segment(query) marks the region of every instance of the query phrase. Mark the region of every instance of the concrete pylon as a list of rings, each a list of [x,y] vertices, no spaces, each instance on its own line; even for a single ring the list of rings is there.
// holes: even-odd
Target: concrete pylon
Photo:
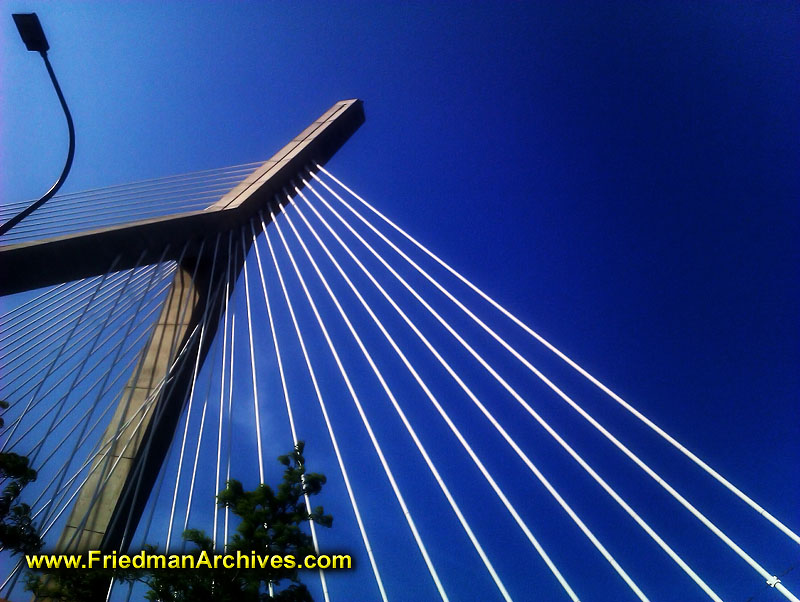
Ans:
[[[83,553],[89,550],[99,549],[123,488],[128,480],[134,461],[140,449],[157,405],[152,398],[160,396],[159,385],[177,356],[190,324],[195,321],[199,295],[189,273],[180,267],[174,276],[167,296],[150,338],[131,377],[119,398],[118,406],[101,439],[103,443],[116,438],[111,445],[111,452],[105,456],[106,445],[95,457],[91,466],[91,475],[79,493],[57,546],[58,553]]]
[[[221,270],[214,271],[214,266],[229,265],[234,282],[251,242],[246,240],[241,257],[236,251],[231,258],[222,248],[211,257],[200,258],[201,249],[218,235],[224,240],[233,233],[234,249],[240,245],[238,235],[263,211],[272,209],[277,216],[283,208],[283,190],[298,185],[296,179],[309,168],[325,164],[365,121],[362,100],[352,99],[337,102],[252,173],[206,209],[148,218],[35,241],[0,246],[0,296],[28,291],[106,273],[112,265],[119,271],[169,260],[180,262],[196,278],[192,287],[184,270],[177,275],[168,301],[132,380],[127,384],[103,441],[113,437],[118,427],[141,408],[168,369],[170,382],[151,405],[135,437],[131,426],[119,435],[107,463],[96,456],[92,468],[97,467],[76,500],[57,548],[61,552],[90,549],[124,552],[143,512],[150,493],[167,454],[191,386],[191,376],[195,363],[202,365],[219,324],[214,319],[225,300],[220,292]],[[189,334],[200,325],[205,311],[212,318],[206,322],[203,343]],[[178,298],[188,298],[186,313],[177,314]],[[178,341],[175,350],[187,349],[179,358],[169,351],[171,340]],[[105,488],[97,487],[108,479]]]

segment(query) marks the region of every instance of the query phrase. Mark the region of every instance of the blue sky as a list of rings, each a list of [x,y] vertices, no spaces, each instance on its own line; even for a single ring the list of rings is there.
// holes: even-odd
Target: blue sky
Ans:
[[[797,264],[800,257],[797,168],[800,159],[800,118],[795,105],[800,92],[799,13],[796,5],[781,3],[1,3],[2,145],[0,145],[4,201],[38,197],[58,174],[66,148],[66,131],[40,59],[24,51],[9,14],[37,10],[52,47],[50,56],[77,124],[75,164],[64,191],[69,191],[265,159],[339,98],[363,98],[368,120],[329,164],[330,170],[723,473],[775,515],[797,526],[800,420],[798,420],[800,314]],[[687,553],[712,574],[719,570],[720,592],[734,600],[779,599],[733,555],[718,570],[713,562],[722,549],[679,516],[680,509],[655,511],[655,520],[674,530]],[[717,511],[723,523],[742,526],[741,539],[766,555],[777,573],[798,563],[797,549],[779,543],[776,533],[738,522],[738,504],[720,488],[679,462],[676,480]],[[690,600],[680,575],[662,571],[659,556],[633,544],[623,551],[657,600]],[[557,599],[558,590],[533,554],[510,560],[506,581],[518,599]],[[610,569],[584,569],[578,560],[566,561],[586,600],[617,600],[623,594]],[[398,599],[429,599],[433,591],[423,574],[402,567],[402,550],[388,559],[388,580]],[[656,463],[669,454],[633,423],[619,422],[624,432]],[[492,516],[477,519],[500,558],[520,544],[505,529],[491,530]],[[577,535],[560,530],[560,522],[540,526],[553,547],[568,557]],[[473,565],[442,559],[443,572],[459,594],[455,599],[471,599],[460,584]],[[371,599],[365,558],[355,577],[337,576],[337,586]],[[568,480],[562,486],[582,500],[589,518],[604,526],[605,510],[594,505],[588,489]],[[444,558],[450,532],[429,517],[422,520]],[[530,496],[532,508],[542,489],[520,483],[522,495]],[[561,459],[541,449],[547,467],[559,472]],[[340,529],[358,555],[357,533]],[[538,450],[535,437],[520,427],[520,436]],[[597,526],[610,536],[627,536],[614,528]],[[333,513],[346,525],[346,506]],[[601,565],[587,552],[587,568]],[[650,505],[649,492],[636,500]],[[591,394],[577,381],[574,390]]]

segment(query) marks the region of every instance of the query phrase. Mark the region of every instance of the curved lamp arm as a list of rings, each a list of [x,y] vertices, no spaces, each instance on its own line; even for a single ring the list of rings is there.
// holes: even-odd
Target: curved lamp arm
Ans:
[[[66,118],[69,134],[69,147],[66,162],[59,178],[43,196],[18,214],[0,226],[0,235],[3,235],[55,195],[64,182],[71,168],[74,156],[75,146],[75,132],[72,117],[47,55],[48,44],[36,14],[14,14],[13,17],[28,50],[39,52],[43,58],[49,75],[54,87]]]

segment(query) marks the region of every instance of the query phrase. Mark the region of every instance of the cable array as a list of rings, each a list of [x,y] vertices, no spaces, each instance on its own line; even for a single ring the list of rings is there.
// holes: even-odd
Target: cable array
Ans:
[[[224,551],[236,524],[228,509],[217,506],[215,497],[232,478],[249,488],[279,478],[272,458],[305,441],[308,467],[329,477],[319,501],[337,517],[334,530],[311,523],[306,527],[317,554],[344,544],[361,562],[355,573],[335,574],[318,569],[305,583],[325,600],[350,599],[356,590],[369,599],[529,599],[533,590],[544,599],[636,599],[736,599],[738,579],[750,593],[758,582],[776,599],[799,600],[775,573],[789,564],[800,536],[739,488],[320,165],[314,165],[244,227],[200,240],[190,270],[182,269],[185,246],[178,261],[144,265],[60,285],[18,302],[0,321],[0,394],[10,401],[1,449],[29,455],[40,476],[24,493],[46,541],[64,548],[83,540],[126,455],[148,452],[154,443],[150,424],[160,424],[178,382],[188,383],[174,435],[138,524],[132,512],[123,517],[123,546],[152,544],[167,552],[186,551],[185,529],[204,528],[218,551]],[[96,225],[134,219],[162,206],[165,213],[195,209],[241,180],[256,163],[55,197],[17,236],[69,231],[88,215],[97,215]],[[720,507],[674,480],[671,466],[616,425],[601,405],[610,400],[681,456],[719,487]],[[727,493],[740,502],[731,512],[753,510],[753,528],[781,537],[770,556],[720,511]],[[561,362],[603,395],[590,407],[548,372]],[[0,588],[4,597],[19,591],[20,561],[3,550],[9,569]],[[109,583],[108,599],[140,599],[142,588]],[[145,484],[143,473],[134,471],[127,477],[135,496]],[[716,553],[711,560],[688,543],[696,538]],[[168,360],[155,369],[144,367],[153,353]],[[203,264],[205,288],[194,289]],[[308,516],[314,512],[309,495],[302,502]]]
[[[205,209],[217,201],[263,163],[251,162],[243,164],[158,178],[131,183],[57,195],[6,234],[0,238],[0,245],[12,244],[85,231],[129,222]],[[29,205],[31,200],[5,205],[0,209],[0,221],[5,221]]]

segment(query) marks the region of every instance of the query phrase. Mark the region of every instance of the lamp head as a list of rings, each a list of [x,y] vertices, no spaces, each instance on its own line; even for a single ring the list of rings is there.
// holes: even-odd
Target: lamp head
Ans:
[[[13,14],[12,16],[22,39],[26,46],[27,50],[43,53],[49,51],[49,45],[42,28],[36,13],[28,14]]]

